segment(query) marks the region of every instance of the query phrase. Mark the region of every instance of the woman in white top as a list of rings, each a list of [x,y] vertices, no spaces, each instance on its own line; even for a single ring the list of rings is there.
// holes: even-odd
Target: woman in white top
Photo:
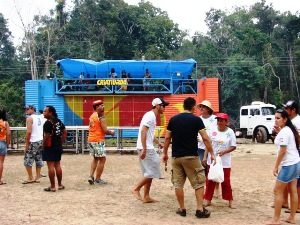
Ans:
[[[299,147],[298,138],[299,134],[289,118],[288,113],[284,110],[280,109],[276,111],[275,118],[275,128],[278,133],[276,137],[274,142],[276,146],[277,152],[277,157],[273,171],[273,175],[277,177],[274,189],[274,214],[271,220],[266,222],[267,225],[274,224],[280,224],[280,216],[283,200],[283,192],[286,187],[288,187],[290,195],[290,204],[291,210],[288,218],[283,220],[283,221],[294,224],[295,222],[295,215],[297,207],[298,196],[297,195],[297,178],[299,177],[300,167],[300,160],[298,151]],[[281,166],[280,172],[279,170],[279,166]]]
[[[224,174],[224,180],[221,184],[222,194],[222,199],[227,200],[230,208],[234,208],[233,204],[233,200],[231,184],[230,178],[231,170],[231,152],[236,149],[236,138],[235,134],[232,129],[227,126],[229,118],[226,113],[220,113],[216,115],[217,122],[217,126],[210,129],[209,135],[212,142],[212,147],[215,154],[221,157]],[[206,179],[206,186],[204,198],[205,200],[204,206],[208,206],[211,205],[211,201],[213,197],[215,186],[217,183],[211,180]],[[211,164],[210,154],[208,154],[207,162],[207,166],[208,172]],[[205,152],[205,159],[208,152]]]

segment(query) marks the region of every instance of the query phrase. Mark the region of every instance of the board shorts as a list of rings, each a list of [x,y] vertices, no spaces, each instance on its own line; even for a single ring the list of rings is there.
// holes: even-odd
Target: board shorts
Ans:
[[[88,146],[90,151],[90,155],[94,156],[95,157],[106,157],[105,143],[104,141],[102,142],[88,142]]]

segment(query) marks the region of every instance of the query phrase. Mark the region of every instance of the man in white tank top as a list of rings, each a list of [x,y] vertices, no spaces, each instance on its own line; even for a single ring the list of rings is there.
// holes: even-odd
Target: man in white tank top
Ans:
[[[26,106],[26,115],[27,113],[28,117],[26,120],[26,125],[27,129],[26,136],[25,150],[24,159],[24,165],[28,174],[28,176],[27,180],[23,181],[22,184],[24,184],[39,183],[41,168],[44,164],[42,158],[41,151],[43,139],[43,127],[45,120],[43,115],[37,115],[35,114],[36,110],[35,106],[30,104]],[[36,168],[36,176],[34,179],[32,169],[33,163],[35,160]]]

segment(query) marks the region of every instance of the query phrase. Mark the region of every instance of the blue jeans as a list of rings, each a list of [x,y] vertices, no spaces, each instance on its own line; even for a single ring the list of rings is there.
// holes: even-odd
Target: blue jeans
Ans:
[[[200,159],[200,163],[201,163],[205,171],[205,175],[207,176],[207,172],[206,165],[204,165],[203,161],[205,150],[203,149],[198,148],[197,154],[198,153]]]
[[[197,151],[200,158],[200,162],[202,163],[204,156],[205,150],[203,149],[198,148],[198,151]]]

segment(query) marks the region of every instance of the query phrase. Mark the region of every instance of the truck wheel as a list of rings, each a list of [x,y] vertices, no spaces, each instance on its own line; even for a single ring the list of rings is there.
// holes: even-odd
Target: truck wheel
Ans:
[[[260,127],[257,132],[256,139],[258,143],[265,143],[267,140],[268,135],[267,137],[267,131],[264,129],[266,128]]]

